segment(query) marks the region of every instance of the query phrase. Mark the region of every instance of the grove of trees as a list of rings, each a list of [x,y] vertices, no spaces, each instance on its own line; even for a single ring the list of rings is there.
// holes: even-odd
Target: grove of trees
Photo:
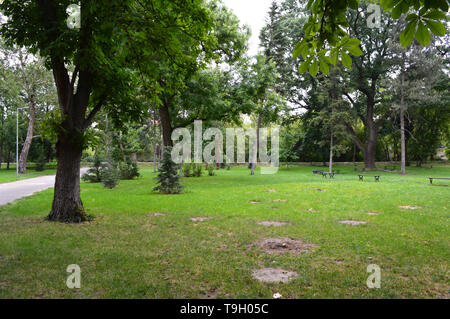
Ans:
[[[9,167],[15,155],[15,116],[19,109],[20,160],[19,171],[25,174],[28,161],[36,161],[44,153],[46,161],[57,160],[57,168],[53,204],[48,220],[64,222],[82,222],[89,219],[80,196],[80,168],[82,160],[96,161],[98,167],[103,165],[101,160],[129,165],[137,161],[153,161],[155,173],[164,156],[163,166],[171,166],[167,152],[172,148],[172,130],[182,127],[192,128],[195,120],[203,120],[205,125],[223,130],[236,124],[257,127],[281,125],[281,162],[327,162],[331,173],[334,161],[363,161],[366,169],[375,170],[377,161],[399,161],[404,174],[410,161],[420,165],[435,158],[437,148],[450,148],[449,44],[445,21],[448,10],[448,1],[416,1],[383,0],[379,27],[368,25],[368,8],[374,1],[357,1],[285,0],[273,1],[260,34],[260,53],[249,57],[247,50],[250,31],[220,0],[81,1],[81,28],[68,28],[66,8],[74,2],[48,0],[22,1],[4,0],[0,5],[0,169],[3,161]],[[175,171],[171,168],[168,176],[160,173],[159,181],[170,181],[181,191]],[[255,174],[257,150],[250,161],[251,174]]]

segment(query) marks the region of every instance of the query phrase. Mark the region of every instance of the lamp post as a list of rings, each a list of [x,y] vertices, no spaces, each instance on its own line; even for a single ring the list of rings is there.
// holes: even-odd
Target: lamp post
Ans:
[[[19,172],[19,163],[18,165],[19,157],[18,151],[19,139],[19,110],[25,109],[27,107],[23,107],[21,108],[17,108],[16,113],[16,178],[18,178]]]

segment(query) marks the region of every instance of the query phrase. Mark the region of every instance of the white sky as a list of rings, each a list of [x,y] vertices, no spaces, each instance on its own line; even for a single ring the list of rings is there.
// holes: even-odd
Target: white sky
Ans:
[[[272,0],[223,0],[224,4],[233,11],[240,20],[242,24],[248,25],[251,29],[252,35],[249,41],[249,55],[253,56],[257,54],[259,50],[259,35],[260,31],[265,24],[266,17],[272,2]]]

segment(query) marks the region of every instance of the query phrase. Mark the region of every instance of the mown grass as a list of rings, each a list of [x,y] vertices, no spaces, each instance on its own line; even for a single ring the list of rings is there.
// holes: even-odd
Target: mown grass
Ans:
[[[16,165],[11,165],[9,170],[6,169],[6,165],[2,163],[2,168],[0,168],[0,183],[14,182],[14,181],[32,178],[47,175],[52,175],[56,174],[56,169],[55,164],[47,165],[50,167],[42,171],[35,171],[34,166],[30,167],[27,167],[27,172],[23,174],[19,174],[18,179],[16,176]]]
[[[437,182],[442,186],[430,186],[427,176],[450,176],[450,166],[430,169],[411,168],[406,176],[381,171],[381,182],[376,183],[371,179],[360,183],[352,167],[339,167],[343,173],[332,180],[313,175],[310,167],[298,167],[280,170],[278,174],[250,176],[246,168],[218,171],[217,176],[183,179],[185,193],[181,195],[160,195],[152,192],[155,175],[150,167],[141,170],[143,177],[133,181],[122,181],[116,189],[108,190],[97,184],[82,183],[82,199],[89,213],[97,216],[93,222],[79,225],[58,224],[43,221],[50,209],[52,194],[50,190],[0,208],[0,298],[201,298],[209,296],[220,298],[270,298],[276,291],[286,298],[449,298],[449,208],[450,188],[445,186],[446,182]],[[300,254],[269,255],[251,243],[268,238],[286,236],[319,245],[315,252]],[[278,267],[298,272],[299,277],[287,284],[260,283],[252,278],[252,271],[263,267]],[[81,266],[82,289],[68,289],[66,268],[70,263]],[[381,289],[369,289],[366,285],[368,264],[378,264],[381,268]],[[263,220],[289,221],[293,225],[274,228],[255,224]],[[353,226],[338,224],[343,218],[367,221],[367,225]],[[190,217],[212,217],[206,221],[193,223]],[[400,209],[400,205],[421,206],[416,210]],[[165,212],[166,216],[150,216],[156,212]],[[366,214],[374,211],[382,213],[376,217]],[[248,201],[261,201],[254,205]]]

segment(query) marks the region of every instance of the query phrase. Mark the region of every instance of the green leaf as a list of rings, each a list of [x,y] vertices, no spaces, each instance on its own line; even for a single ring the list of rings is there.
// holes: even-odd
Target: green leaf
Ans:
[[[446,14],[444,12],[437,10],[432,10],[423,15],[424,18],[427,18],[435,20],[444,20],[446,18]]]
[[[416,29],[417,21],[410,21],[405,28],[405,30],[401,33],[400,38],[400,42],[403,47],[407,47],[408,46],[413,42],[414,38],[415,31]]]
[[[343,51],[341,52],[342,62],[343,64],[346,68],[351,69],[352,65],[352,60],[350,56],[346,53]]]
[[[442,11],[447,12],[448,12],[449,8],[449,6],[447,0],[436,0],[437,4],[437,5]]]
[[[320,64],[320,70],[321,70],[323,74],[327,75],[329,72],[329,68],[328,64],[323,60],[321,59],[319,60]]]
[[[422,21],[420,21],[418,27],[417,31],[416,36],[417,41],[423,46],[425,46],[429,44],[431,39],[431,36],[429,31]]]
[[[314,61],[311,65],[309,69],[309,73],[314,77],[316,76],[319,70],[318,64],[316,59],[315,61],[314,59]]]
[[[356,10],[358,9],[359,4],[359,0],[349,0],[348,5],[351,9]]]
[[[446,30],[444,24],[438,21],[428,20],[424,20],[429,29],[436,35],[439,36],[445,36]]]
[[[394,6],[394,0],[381,0],[380,3],[380,4],[383,8],[383,9],[387,11],[391,10]]]
[[[309,62],[308,61],[304,61],[304,62],[300,64],[299,69],[299,73],[301,74],[306,72],[307,71],[309,66]]]
[[[332,57],[330,58],[333,65],[337,65],[338,61],[339,54],[337,53],[339,52],[335,52],[334,55],[330,56]]]
[[[359,39],[355,38],[350,38],[352,39],[349,39],[347,43],[346,42],[345,46],[357,46],[355,47],[359,46],[361,41]]]
[[[363,55],[363,54],[362,50],[358,47],[345,47],[346,50],[354,56],[359,56]]]
[[[399,5],[395,6],[391,13],[392,18],[396,19],[400,18],[400,17],[402,13],[402,7],[399,3]]]
[[[300,56],[302,49],[304,44],[302,42],[298,42],[295,47],[293,51],[293,57],[294,59]]]
[[[417,20],[418,18],[418,16],[416,14],[412,13],[413,14],[409,14],[406,18],[407,23],[408,22]]]

